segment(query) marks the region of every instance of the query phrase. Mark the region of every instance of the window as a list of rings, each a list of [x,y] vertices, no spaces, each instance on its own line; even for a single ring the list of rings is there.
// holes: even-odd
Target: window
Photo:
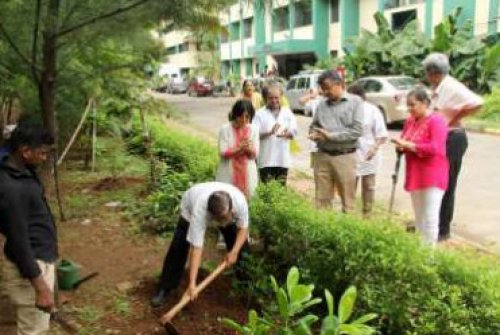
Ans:
[[[241,39],[240,38],[240,23],[238,22],[234,22],[232,25],[231,35],[231,39],[232,41]]]
[[[297,88],[298,89],[305,89],[306,87],[306,77],[301,77],[298,79]]]
[[[418,85],[418,81],[416,79],[409,77],[401,77],[399,78],[392,78],[387,80],[389,83],[397,89],[402,90],[409,90]]]
[[[287,86],[287,90],[290,90],[295,89],[297,79],[296,81],[296,79],[292,79],[288,82]]]
[[[369,80],[367,81],[362,83],[362,85],[367,93],[373,93],[380,92],[382,89],[382,85],[380,82],[373,80]]]
[[[287,5],[286,7],[282,7],[274,9],[273,14],[273,23],[274,31],[277,32],[287,30],[289,29],[289,8]]]
[[[243,34],[244,38],[251,38],[252,36],[253,23],[253,19],[252,18],[248,18],[243,21]]]
[[[186,52],[189,50],[189,42],[185,42],[179,45],[179,51],[178,51],[179,53]]]
[[[312,17],[311,0],[302,0],[295,3],[295,21],[294,26],[297,27],[301,27],[309,25],[313,24],[312,23]]]
[[[410,22],[417,19],[417,12],[414,8],[413,10],[402,11],[400,12],[396,12],[392,14],[392,30],[396,31],[404,29],[405,26]]]
[[[390,9],[405,6],[417,4],[425,2],[425,0],[385,0],[384,3],[384,9]]]
[[[166,49],[166,53],[167,55],[171,55],[176,53],[176,46],[172,46],[167,48]]]
[[[339,21],[339,0],[331,0],[330,3],[331,14],[330,12],[331,20],[330,18],[331,23],[338,23]]]

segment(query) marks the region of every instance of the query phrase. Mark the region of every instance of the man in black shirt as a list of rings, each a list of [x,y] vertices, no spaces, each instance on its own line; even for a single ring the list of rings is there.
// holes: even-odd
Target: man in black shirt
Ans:
[[[6,238],[4,252],[7,259],[2,266],[2,288],[16,308],[18,334],[40,335],[47,334],[49,327],[50,312],[54,306],[54,299],[53,295],[55,272],[54,264],[58,256],[56,229],[50,209],[46,201],[43,188],[33,168],[47,160],[50,151],[50,147],[54,142],[53,138],[44,130],[37,126],[24,124],[19,126],[13,131],[10,141],[11,153],[0,162],[0,231]]]

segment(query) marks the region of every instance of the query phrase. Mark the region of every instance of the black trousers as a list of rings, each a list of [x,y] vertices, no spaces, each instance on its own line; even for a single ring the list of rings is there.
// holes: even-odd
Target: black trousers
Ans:
[[[189,222],[180,217],[169,249],[164,260],[160,282],[158,289],[168,291],[175,289],[179,286],[183,275],[186,262],[189,254],[190,244],[186,239],[189,228]],[[238,229],[235,223],[222,227],[218,227],[223,236],[228,252],[232,249],[236,240]],[[238,275],[238,268],[241,258],[245,253],[249,253],[249,247],[248,242],[245,242],[239,253],[238,263],[236,266],[236,274]]]
[[[454,207],[458,176],[462,165],[462,159],[468,146],[468,142],[466,132],[462,128],[457,130],[450,130],[447,139],[447,156],[449,164],[449,179],[448,188],[443,197],[440,212],[439,235],[440,238],[446,238],[450,236],[451,223],[453,219]]]
[[[288,168],[278,167],[267,167],[263,168],[260,168],[259,171],[260,179],[262,183],[266,183],[270,181],[275,180],[279,182],[284,186],[286,185],[287,180]]]

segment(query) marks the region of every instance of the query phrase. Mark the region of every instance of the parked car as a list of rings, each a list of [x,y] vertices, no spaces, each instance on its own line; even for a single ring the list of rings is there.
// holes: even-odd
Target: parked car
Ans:
[[[214,85],[212,95],[215,97],[228,97],[233,96],[233,95],[229,86],[228,85],[227,81],[220,81]]]
[[[356,83],[360,84],[365,90],[367,100],[380,108],[387,124],[404,121],[408,115],[406,104],[406,94],[420,82],[416,79],[408,76],[371,76],[358,79]]]
[[[207,80],[206,78],[202,77],[194,77],[189,83],[188,89],[187,90],[187,94],[190,96],[205,96],[212,95],[214,85],[213,81]]]
[[[291,76],[286,87],[285,94],[290,103],[290,108],[294,111],[299,111],[304,112],[304,106],[299,103],[299,99],[307,93],[313,90],[316,90],[318,86],[317,82],[318,78],[323,71],[324,70],[304,70],[295,75]]]
[[[181,93],[186,93],[186,92],[188,88],[188,83],[184,78],[175,76],[171,78],[166,87],[166,92],[170,94]]]

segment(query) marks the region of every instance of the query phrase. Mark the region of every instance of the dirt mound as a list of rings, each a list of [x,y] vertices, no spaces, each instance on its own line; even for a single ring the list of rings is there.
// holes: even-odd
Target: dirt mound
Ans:
[[[144,182],[143,178],[131,177],[106,177],[93,186],[92,189],[94,191],[106,191],[115,190],[127,187],[127,186]]]

